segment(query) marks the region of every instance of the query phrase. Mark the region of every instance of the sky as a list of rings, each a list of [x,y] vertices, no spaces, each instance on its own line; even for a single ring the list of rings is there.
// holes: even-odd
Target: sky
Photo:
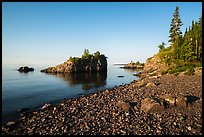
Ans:
[[[179,9],[179,13],[183,25],[181,29],[184,34],[186,27],[190,26],[193,20],[197,21],[202,14],[202,2],[120,2],[2,2],[2,65],[7,64],[17,64],[21,65],[38,64],[51,64],[56,65],[65,62],[71,56],[76,56],[80,57],[83,53],[86,48],[92,53],[99,51],[107,57],[108,64],[121,63],[127,63],[132,61],[136,62],[137,61],[144,62],[150,57],[157,53],[159,49],[158,46],[163,42],[168,46],[170,24],[173,17],[173,13],[178,5]]]

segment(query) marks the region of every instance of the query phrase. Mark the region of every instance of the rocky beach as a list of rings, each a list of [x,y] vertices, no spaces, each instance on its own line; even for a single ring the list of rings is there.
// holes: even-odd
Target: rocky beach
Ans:
[[[2,135],[203,135],[202,118],[202,16],[202,2],[181,3],[148,3],[144,2],[134,3],[127,2],[107,3],[76,2],[64,3],[13,3],[3,2],[2,7],[3,29],[2,46],[4,53],[2,57]],[[78,53],[84,49],[82,55]],[[88,50],[97,50],[92,53]]]
[[[45,105],[38,109],[27,112],[22,112],[19,121],[16,122],[12,121],[5,123],[2,127],[2,135],[30,135],[34,134],[39,135],[202,135],[202,73],[191,76],[185,76],[187,75],[177,76],[172,75],[144,77],[138,80],[135,80],[129,84],[122,85],[87,95],[62,101],[59,105]]]

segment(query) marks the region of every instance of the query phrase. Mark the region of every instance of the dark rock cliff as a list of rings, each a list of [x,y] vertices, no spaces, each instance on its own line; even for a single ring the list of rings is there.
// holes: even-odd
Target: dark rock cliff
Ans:
[[[76,72],[92,72],[107,71],[107,60],[105,56],[104,55],[100,55],[100,56],[96,58],[94,57],[93,56],[85,59],[80,58],[76,61],[72,61],[68,60],[65,62],[54,67],[51,67],[41,70],[41,72],[50,73],[59,73]]]

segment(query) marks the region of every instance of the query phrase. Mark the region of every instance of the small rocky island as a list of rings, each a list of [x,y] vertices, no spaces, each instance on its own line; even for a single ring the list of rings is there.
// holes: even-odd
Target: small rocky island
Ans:
[[[128,69],[143,69],[144,67],[144,63],[141,63],[138,61],[135,63],[131,61],[131,62],[125,65],[123,66],[125,67],[121,67],[119,68]]]
[[[34,68],[30,68],[27,66],[23,66],[25,67],[21,67],[17,70],[20,72],[25,72],[34,71]]]
[[[85,48],[84,53],[81,58],[77,57],[71,57],[66,61],[65,62],[54,67],[51,67],[41,70],[41,72],[50,73],[61,73],[78,72],[92,72],[107,71],[107,60],[105,56],[98,51],[93,54],[94,55],[90,54],[89,53],[88,49],[86,49]]]

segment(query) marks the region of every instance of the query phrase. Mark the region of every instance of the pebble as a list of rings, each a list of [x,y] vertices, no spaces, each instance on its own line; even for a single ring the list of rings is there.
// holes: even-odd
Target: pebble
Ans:
[[[189,130],[193,129],[189,126],[187,126],[187,129]]]

